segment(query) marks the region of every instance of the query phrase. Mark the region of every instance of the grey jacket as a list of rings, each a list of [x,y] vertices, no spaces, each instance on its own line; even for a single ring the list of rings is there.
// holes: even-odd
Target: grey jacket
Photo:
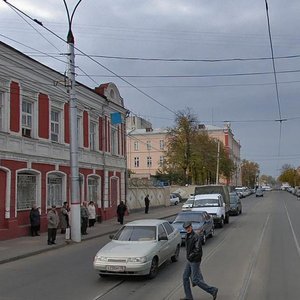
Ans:
[[[57,228],[59,223],[59,217],[57,212],[52,210],[53,209],[49,210],[47,217],[48,223],[48,228],[50,229]]]

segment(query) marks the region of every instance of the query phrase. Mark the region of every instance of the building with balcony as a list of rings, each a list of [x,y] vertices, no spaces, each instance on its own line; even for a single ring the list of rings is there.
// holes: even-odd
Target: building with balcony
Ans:
[[[59,209],[65,200],[70,203],[70,115],[69,95],[65,85],[67,81],[64,75],[36,61],[4,43],[0,42],[0,177],[0,240],[17,237],[29,234],[29,213],[33,204],[37,204],[41,213],[41,230],[45,231],[47,227],[47,211],[54,203]],[[126,149],[125,140],[125,125],[121,122],[115,122],[113,116],[118,113],[124,121],[126,114],[126,110],[118,89],[114,83],[107,83],[93,89],[77,82],[76,86],[77,108],[78,150],[80,189],[79,193],[80,201],[94,201],[97,206],[97,214],[106,219],[115,216],[116,208],[120,200],[125,200]]]

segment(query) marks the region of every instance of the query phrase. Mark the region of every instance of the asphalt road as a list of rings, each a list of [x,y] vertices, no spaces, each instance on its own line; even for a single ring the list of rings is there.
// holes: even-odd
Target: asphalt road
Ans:
[[[300,200],[286,192],[266,192],[264,198],[256,198],[252,196],[242,200],[243,204],[243,214],[239,216],[230,218],[230,223],[222,229],[217,229],[214,237],[208,240],[203,248],[204,254],[202,265],[202,271],[206,282],[219,288],[218,300],[280,300],[299,299],[300,291],[300,216]],[[93,258],[98,249],[109,240],[107,236],[72,246],[63,248],[0,266],[0,300],[11,300],[59,299],[68,300],[113,300],[117,299],[140,300],[168,300],[177,299],[184,296],[181,277],[185,262],[185,248],[182,247],[179,261],[175,263],[168,262],[163,266],[155,279],[115,277],[101,278],[94,271],[92,267]],[[210,296],[197,287],[193,288],[194,299],[212,299]]]

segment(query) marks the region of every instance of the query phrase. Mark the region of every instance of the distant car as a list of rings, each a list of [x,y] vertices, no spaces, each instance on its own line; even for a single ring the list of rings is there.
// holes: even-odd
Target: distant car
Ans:
[[[186,231],[183,227],[184,222],[189,221],[191,220],[194,231],[200,235],[202,239],[202,244],[205,244],[208,237],[213,237],[214,233],[214,223],[213,219],[207,212],[203,211],[184,211],[179,213],[172,224],[175,229],[177,229],[181,236],[182,244],[186,243],[185,242]]]
[[[242,213],[242,204],[240,199],[236,192],[232,193],[230,193],[230,214],[233,215],[238,215]]]
[[[256,191],[256,197],[263,197],[264,195],[263,189],[261,188],[257,188]]]
[[[203,194],[199,195],[195,196],[194,204],[192,210],[193,211],[205,211],[212,216],[215,225],[217,225],[222,228],[224,225],[226,216],[225,205],[224,200],[221,194]],[[229,198],[229,205],[230,203],[230,196]],[[229,215],[229,210],[228,213]]]
[[[175,194],[171,193],[170,196],[170,204],[176,205],[180,202],[180,198]]]
[[[159,266],[169,259],[173,262],[178,261],[181,243],[181,237],[179,233],[168,221],[164,220],[149,219],[147,220],[137,220],[126,224],[113,236],[111,241],[98,251],[94,259],[93,266],[100,276],[113,275],[146,275],[150,278],[154,278],[157,274]]]
[[[179,198],[179,202],[181,202],[182,201],[182,197],[180,193],[174,192],[170,193],[172,194]]]
[[[183,204],[182,209],[183,211],[190,210],[191,210],[192,206],[193,208],[194,200],[194,196],[190,196],[190,198]]]

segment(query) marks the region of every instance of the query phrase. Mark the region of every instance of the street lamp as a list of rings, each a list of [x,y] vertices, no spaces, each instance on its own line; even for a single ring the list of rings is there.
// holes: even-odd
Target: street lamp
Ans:
[[[65,0],[63,0],[66,10],[68,19],[68,23],[69,27],[68,30],[67,41],[69,49],[68,62],[68,68],[69,90],[70,100],[69,105],[70,113],[70,158],[71,180],[71,239],[75,242],[81,242],[81,232],[80,209],[79,184],[78,152],[78,140],[77,117],[77,103],[75,87],[75,62],[74,41],[74,37],[72,31],[72,21],[76,10],[78,6],[82,0],[79,0],[70,16],[69,10]]]

